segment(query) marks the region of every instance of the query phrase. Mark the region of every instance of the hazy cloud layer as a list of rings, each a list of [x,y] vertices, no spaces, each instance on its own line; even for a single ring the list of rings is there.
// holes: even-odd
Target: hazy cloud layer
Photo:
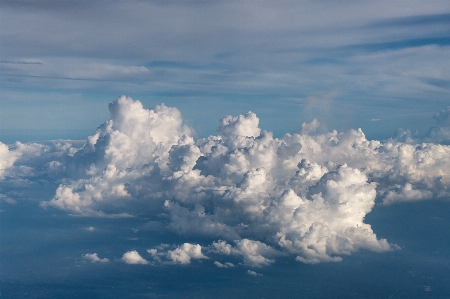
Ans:
[[[235,113],[233,99],[246,99],[242,103],[256,102],[256,112],[274,111],[271,130],[282,132],[296,120],[316,117],[331,128],[340,126],[341,130],[361,126],[384,136],[405,124],[414,125],[416,130],[426,125],[429,115],[448,103],[450,89],[449,34],[450,7],[447,0],[423,1],[231,1],[78,1],[70,3],[51,0],[43,2],[23,1],[0,1],[0,17],[2,56],[0,63],[2,96],[2,126],[6,129],[48,129],[88,129],[96,119],[104,116],[91,107],[94,103],[110,101],[98,95],[129,93],[140,97],[152,106],[155,98],[176,104],[192,122],[209,126],[209,113],[202,117],[192,106],[209,109],[216,119],[223,107],[226,114]],[[374,126],[369,119],[389,119]],[[436,131],[433,136],[447,136],[446,132]],[[44,120],[35,116],[42,113],[48,115]]]
[[[259,118],[252,112],[235,117],[227,116],[220,120],[219,135],[195,140],[191,129],[183,124],[181,114],[177,109],[159,105],[146,110],[140,102],[126,97],[121,97],[109,105],[111,119],[99,126],[94,135],[88,137],[82,147],[76,147],[67,142],[55,142],[47,145],[17,143],[9,148],[1,143],[3,180],[23,187],[37,179],[58,182],[53,198],[41,203],[43,208],[58,208],[75,215],[109,217],[151,217],[159,220],[157,227],[177,233],[193,241],[179,246],[162,245],[158,248],[148,249],[148,260],[135,250],[124,253],[122,260],[130,264],[165,263],[188,264],[195,260],[208,259],[208,255],[220,255],[224,259],[214,264],[219,267],[229,267],[236,258],[248,267],[263,267],[276,262],[277,257],[288,255],[300,262],[311,263],[342,260],[342,256],[363,249],[380,252],[399,248],[384,239],[380,239],[364,219],[376,203],[388,205],[393,203],[446,197],[450,196],[450,146],[436,143],[406,143],[393,139],[385,142],[367,140],[360,129],[343,132],[313,133],[319,124],[316,120],[303,125],[298,134],[287,134],[282,138],[273,138],[272,133],[259,129]],[[447,108],[435,117],[445,126]],[[196,244],[205,238],[211,240],[209,244]],[[14,198],[7,191],[2,198]],[[97,256],[90,255],[84,257],[94,261]]]

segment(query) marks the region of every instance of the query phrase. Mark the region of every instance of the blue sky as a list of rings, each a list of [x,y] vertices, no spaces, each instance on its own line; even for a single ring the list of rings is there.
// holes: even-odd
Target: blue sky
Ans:
[[[0,1],[0,298],[115,298],[154,297],[177,298],[293,298],[447,298],[449,293],[450,227],[450,4],[446,1],[50,1]]]
[[[25,1],[2,1],[1,23],[2,137],[3,141],[68,138],[84,138],[99,122],[108,119],[107,104],[123,94],[141,100],[147,108],[161,103],[181,109],[186,121],[196,128],[202,137],[214,133],[220,117],[253,111],[260,116],[262,127],[279,135],[299,129],[302,122],[316,118],[329,128],[343,130],[360,127],[372,138],[389,138],[399,128],[423,131],[434,124],[430,116],[449,105],[449,5],[445,0],[428,3],[421,1],[339,1],[280,1],[142,1],[122,2],[118,1],[74,2],[43,1],[36,3]]]

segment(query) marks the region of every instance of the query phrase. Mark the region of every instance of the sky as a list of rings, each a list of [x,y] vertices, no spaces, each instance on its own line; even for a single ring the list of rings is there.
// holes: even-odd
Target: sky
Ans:
[[[137,297],[198,298],[328,298],[332,296],[351,298],[448,298],[450,253],[450,17],[449,1],[139,1],[0,1],[0,296],[7,298],[132,298]]]

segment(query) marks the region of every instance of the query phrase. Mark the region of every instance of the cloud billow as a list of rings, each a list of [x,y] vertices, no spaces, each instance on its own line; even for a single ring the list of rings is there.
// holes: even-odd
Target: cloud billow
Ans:
[[[219,135],[195,140],[193,131],[183,124],[181,114],[177,109],[159,105],[151,109],[145,109],[140,102],[126,97],[121,97],[110,105],[111,119],[100,126],[94,135],[88,137],[84,146],[65,155],[61,154],[56,162],[48,161],[48,165],[54,165],[62,179],[53,199],[40,203],[44,207],[54,207],[76,215],[91,216],[122,217],[167,215],[167,219],[161,222],[167,228],[197,242],[198,238],[210,238],[211,244],[187,243],[170,251],[147,251],[156,259],[165,259],[174,263],[187,264],[193,259],[207,258],[208,253],[240,258],[249,267],[267,266],[275,262],[277,257],[288,255],[303,263],[315,263],[342,260],[341,256],[363,249],[381,252],[399,248],[383,239],[379,239],[364,218],[377,203],[389,204],[397,202],[448,196],[450,183],[450,147],[434,143],[408,144],[393,140],[383,142],[367,140],[360,129],[341,133],[334,131],[322,134],[313,134],[319,123],[303,124],[306,129],[279,139],[260,129],[258,116],[251,112],[235,117],[227,116],[220,120]],[[136,252],[127,252],[122,259],[128,263],[149,263]],[[15,156],[6,148],[9,158],[3,163],[9,168]],[[231,264],[217,262],[218,267]]]

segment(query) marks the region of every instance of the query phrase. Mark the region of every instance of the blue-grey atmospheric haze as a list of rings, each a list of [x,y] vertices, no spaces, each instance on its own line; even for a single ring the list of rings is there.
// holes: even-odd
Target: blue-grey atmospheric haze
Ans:
[[[446,0],[345,1],[202,0],[108,1],[0,0],[0,298],[450,298],[450,43],[450,3]]]

